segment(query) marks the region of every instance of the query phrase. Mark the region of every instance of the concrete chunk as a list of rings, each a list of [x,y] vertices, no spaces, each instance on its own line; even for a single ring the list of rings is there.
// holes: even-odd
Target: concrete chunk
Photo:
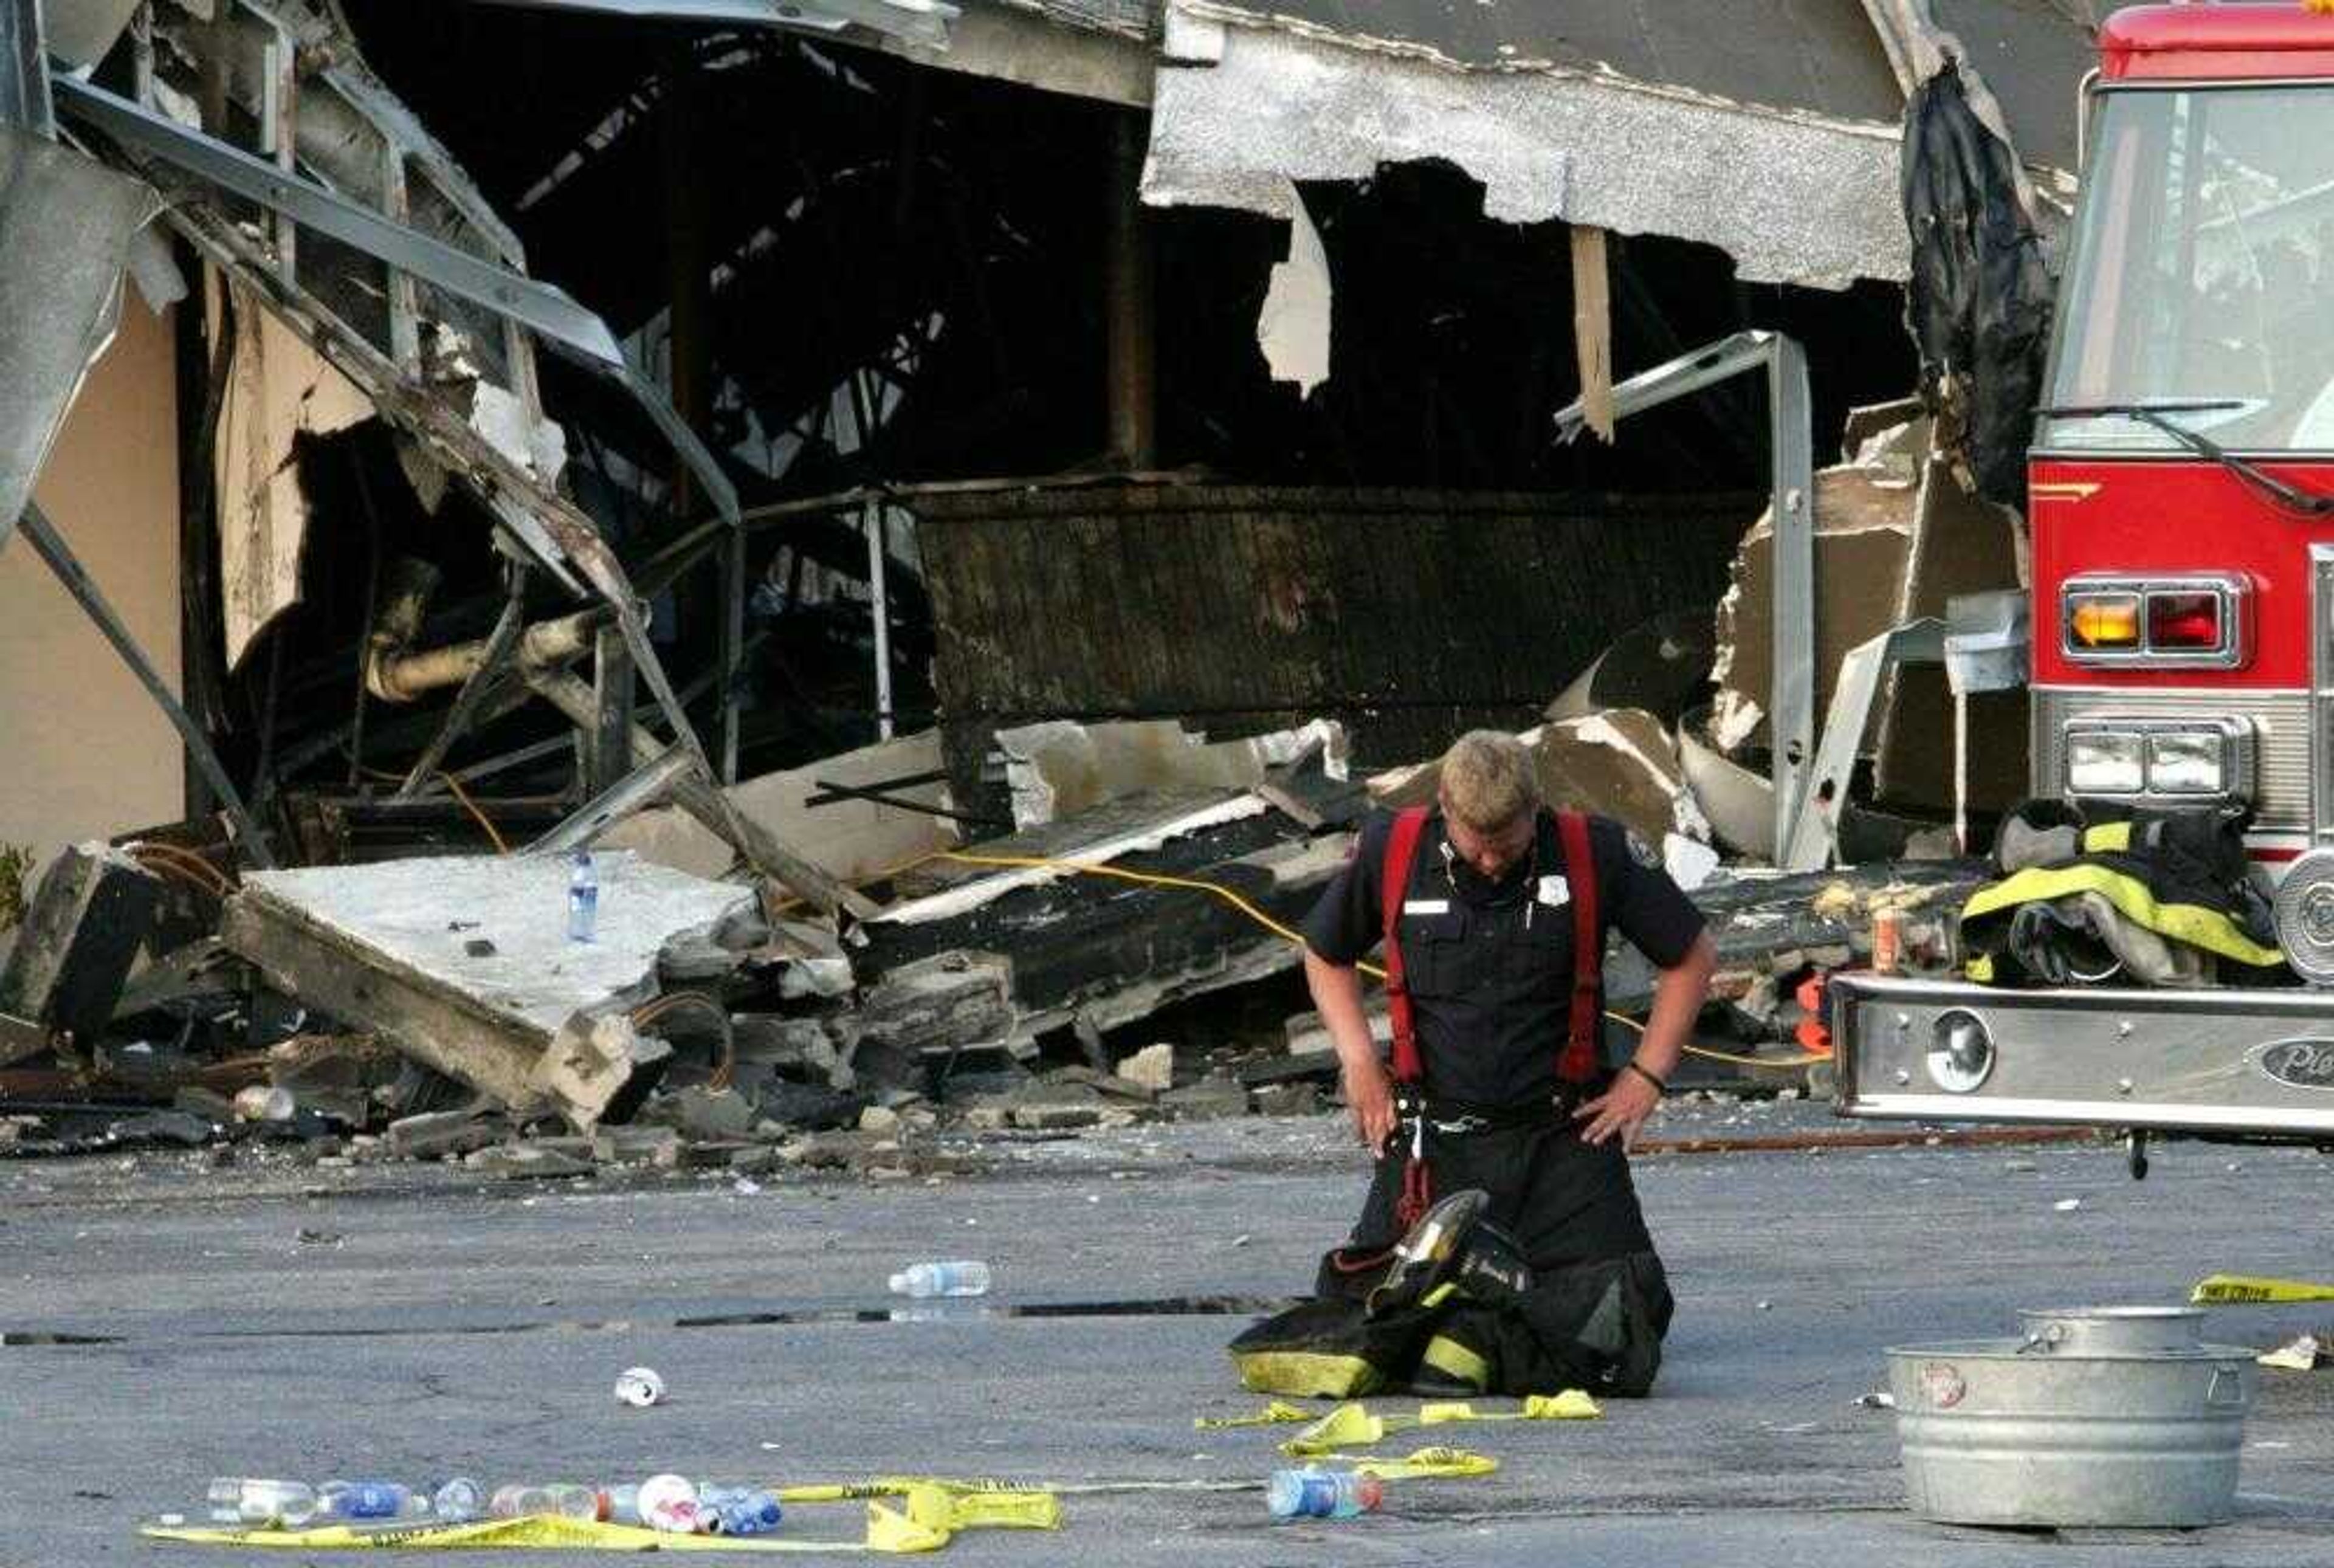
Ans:
[[[43,875],[0,976],[0,1010],[48,1032],[92,1041],[108,1024],[162,892],[161,881],[127,855],[93,841],[63,851]],[[0,1064],[20,1060],[41,1048],[13,1034],[0,1036]]]
[[[1165,1092],[1173,1087],[1174,1053],[1172,1044],[1160,1043],[1142,1049],[1118,1063],[1118,1076],[1141,1086],[1155,1094]]]

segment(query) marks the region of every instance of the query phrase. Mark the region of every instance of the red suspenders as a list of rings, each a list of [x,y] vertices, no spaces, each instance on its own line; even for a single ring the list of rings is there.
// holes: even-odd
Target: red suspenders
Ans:
[[[1596,1076],[1601,1026],[1600,996],[1602,948],[1598,892],[1587,817],[1576,811],[1556,813],[1573,916],[1575,964],[1567,1038],[1558,1056],[1558,1077],[1568,1084],[1586,1084]],[[1393,1035],[1392,1076],[1417,1100],[1423,1088],[1423,1073],[1398,936],[1399,924],[1427,814],[1426,807],[1412,807],[1396,813],[1382,868],[1382,911],[1385,977]],[[1423,1108],[1414,1106],[1412,1147],[1395,1217],[1405,1230],[1432,1205],[1431,1181],[1423,1149]],[[1527,899],[1538,897],[1537,888],[1525,890]]]

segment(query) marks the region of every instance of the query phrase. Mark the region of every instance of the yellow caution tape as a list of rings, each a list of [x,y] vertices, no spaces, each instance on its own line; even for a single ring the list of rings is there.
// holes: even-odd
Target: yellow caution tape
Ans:
[[[1490,1456],[1455,1448],[1436,1446],[1419,1449],[1401,1458],[1326,1456],[1350,1463],[1355,1471],[1384,1480],[1479,1477],[1492,1474],[1499,1470],[1499,1460]]]
[[[784,1504],[811,1504],[938,1495],[936,1521],[949,1531],[990,1528],[1054,1530],[1062,1525],[1060,1499],[1050,1489],[1000,1479],[885,1477],[857,1483],[800,1484],[773,1487],[772,1492]]]
[[[1193,1426],[1201,1429],[1236,1429],[1304,1422],[1313,1419],[1313,1412],[1280,1400],[1272,1400],[1259,1412],[1243,1416],[1195,1418]]]
[[[705,1552],[808,1554],[930,1551],[947,1544],[948,1534],[871,1502],[867,1538],[863,1542],[816,1542],[778,1537],[680,1534],[615,1524],[544,1515],[461,1523],[380,1526],[329,1525],[298,1530],[263,1526],[146,1526],[140,1533],[148,1538],[188,1544],[311,1551],[379,1549],[403,1551],[485,1549],[576,1549],[624,1552]]]
[[[2334,1301],[2334,1284],[2266,1277],[2215,1274],[2198,1282],[2191,1293],[2190,1303],[2199,1304],[2279,1303]]]
[[[1375,1444],[1390,1434],[1425,1426],[1499,1421],[1600,1419],[1602,1409],[1583,1390],[1570,1390],[1558,1394],[1527,1396],[1520,1409],[1511,1411],[1479,1411],[1467,1401],[1437,1401],[1422,1405],[1415,1414],[1374,1415],[1360,1403],[1342,1404],[1281,1445],[1281,1452],[1295,1457],[1323,1457],[1337,1449]]]

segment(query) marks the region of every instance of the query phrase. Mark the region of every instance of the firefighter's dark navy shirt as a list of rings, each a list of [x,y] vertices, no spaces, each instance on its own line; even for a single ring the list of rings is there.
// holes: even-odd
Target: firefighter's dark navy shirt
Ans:
[[[1440,813],[1431,814],[1422,832],[1397,929],[1429,1093],[1439,1100],[1509,1108],[1545,1100],[1557,1091],[1556,1061],[1567,1035],[1574,971],[1571,880],[1554,815],[1541,812],[1534,845],[1495,882],[1488,881],[1451,851]],[[1618,931],[1658,967],[1670,967],[1684,958],[1703,927],[1702,917],[1670,876],[1620,823],[1592,815],[1589,834],[1603,927]],[[1302,928],[1309,948],[1331,964],[1352,965],[1365,957],[1383,937],[1382,879],[1393,815],[1378,812],[1365,822],[1354,858],[1324,892]]]

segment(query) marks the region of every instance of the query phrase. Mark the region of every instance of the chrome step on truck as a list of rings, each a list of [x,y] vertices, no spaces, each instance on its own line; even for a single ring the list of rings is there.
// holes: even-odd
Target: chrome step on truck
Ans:
[[[2016,991],[1952,979],[1847,972],[1833,976],[1827,988],[1827,1011],[1836,1054],[1837,1114],[1862,1119],[2088,1125],[2144,1132],[2197,1133],[2334,1144],[2334,993],[2311,989],[2080,989]]]

